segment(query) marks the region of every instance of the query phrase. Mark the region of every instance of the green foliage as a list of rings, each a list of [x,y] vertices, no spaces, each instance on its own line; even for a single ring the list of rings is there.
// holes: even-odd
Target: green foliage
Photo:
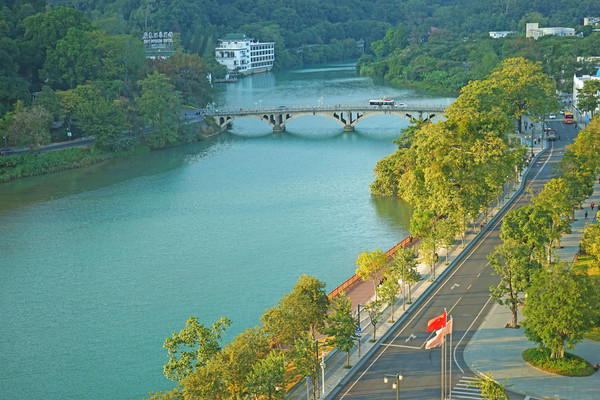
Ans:
[[[167,76],[154,71],[151,75],[138,82],[142,89],[141,97],[136,98],[136,102],[139,108],[140,118],[149,129],[145,137],[146,143],[153,148],[163,148],[176,143],[178,138],[179,118],[179,114],[182,108],[181,97],[179,92],[177,92]]]
[[[590,329],[593,317],[597,312],[598,300],[594,297],[588,276],[574,274],[563,264],[552,264],[548,269],[542,268],[533,276],[531,284],[527,290],[527,298],[523,312],[525,317],[523,324],[528,339],[549,350],[551,358],[564,358],[565,347],[572,349],[574,345],[582,340],[584,333]]]
[[[51,114],[42,107],[35,106],[16,113],[13,118],[12,123],[6,133],[9,141],[15,145],[21,147],[29,147],[35,149],[50,142],[50,129],[53,120]]]
[[[274,351],[270,353],[264,358],[260,359],[257,363],[252,366],[252,369],[248,376],[248,392],[258,396],[268,397],[276,400],[283,398],[286,393],[286,383],[285,378],[286,362],[284,353]]]
[[[176,52],[167,59],[156,58],[147,60],[147,75],[155,71],[167,76],[177,91],[181,93],[183,102],[190,105],[203,107],[211,101],[212,88],[207,77],[209,70],[207,65],[202,58],[196,55]]]
[[[564,357],[559,359],[551,357],[551,350],[542,347],[524,350],[522,354],[523,359],[528,363],[538,368],[548,372],[565,376],[580,377],[592,375],[595,371],[592,365],[584,359],[571,353],[565,352]]]
[[[531,275],[537,271],[541,266],[531,258],[531,250],[526,244],[520,243],[514,240],[507,240],[498,246],[494,252],[488,255],[489,264],[495,269],[493,275],[500,276],[500,284],[490,287],[491,296],[498,304],[506,306],[510,308],[512,313],[512,320],[509,326],[513,328],[518,328],[518,308],[525,300],[524,295],[529,285]]]
[[[358,338],[356,331],[358,326],[358,322],[352,315],[351,309],[352,305],[351,301],[343,291],[333,300],[333,311],[326,318],[327,325],[322,332],[332,337],[328,339],[328,343],[342,351],[347,353],[346,367],[349,367],[349,353],[355,347],[355,342]]]
[[[508,400],[508,396],[506,392],[507,383],[508,379],[501,384],[493,379],[493,376],[490,372],[479,377],[477,377],[474,383],[469,384],[470,387],[475,387],[479,388],[483,399],[488,400]]]
[[[364,309],[367,311],[371,325],[373,326],[373,339],[370,341],[376,341],[376,328],[378,324],[383,313],[383,300],[374,300],[365,305]]]
[[[310,338],[307,334],[306,336],[299,338],[294,344],[291,354],[295,369],[297,374],[304,378],[309,375],[312,383],[313,394],[313,398],[317,398],[318,388],[320,381],[321,370],[319,361],[318,352],[319,342]]]
[[[168,363],[164,365],[164,373],[167,378],[174,381],[180,381],[191,374],[197,367],[206,365],[207,361],[220,351],[221,336],[226,327],[230,326],[231,321],[225,317],[223,317],[217,321],[210,327],[206,327],[198,322],[197,318],[192,316],[186,322],[186,327],[166,338],[163,347],[167,349],[169,359]]]
[[[329,300],[325,288],[325,284],[316,278],[302,274],[291,292],[283,296],[276,306],[265,311],[261,320],[267,332],[277,345],[281,346],[291,344],[305,335],[315,339],[317,333],[323,328],[325,319],[329,306]]]
[[[356,261],[356,273],[363,281],[372,280],[374,291],[377,292],[376,288],[382,275],[382,268],[387,264],[388,260],[387,255],[379,249],[371,252],[365,251],[359,255]]]

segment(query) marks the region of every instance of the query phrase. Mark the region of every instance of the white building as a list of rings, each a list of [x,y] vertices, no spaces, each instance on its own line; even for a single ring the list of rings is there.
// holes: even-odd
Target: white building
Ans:
[[[564,36],[575,36],[575,29],[573,28],[556,27],[540,28],[538,23],[526,23],[526,38],[532,38],[536,40],[540,37],[547,35]]]
[[[215,50],[216,60],[221,64],[227,67],[230,72],[238,72],[245,75],[269,71],[272,69],[275,57],[274,50],[275,42],[255,42],[244,34],[227,34],[224,39],[219,39],[220,44]]]
[[[514,31],[490,31],[489,34],[489,36],[495,39],[502,38],[503,38],[511,34],[517,33]]]
[[[590,75],[584,75],[580,77],[574,76],[573,87],[573,91],[572,102],[574,108],[579,109],[578,104],[578,96],[577,98],[579,92],[583,87],[586,81],[593,80],[600,80],[600,69],[598,69],[596,76]]]

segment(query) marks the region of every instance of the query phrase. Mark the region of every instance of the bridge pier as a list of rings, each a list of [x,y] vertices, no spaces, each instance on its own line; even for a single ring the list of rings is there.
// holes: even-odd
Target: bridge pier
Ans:
[[[286,130],[285,126],[283,126],[278,124],[273,126],[273,131],[274,133],[278,133],[282,132]]]
[[[354,130],[354,126],[350,125],[345,125],[343,129],[344,132],[353,132]]]

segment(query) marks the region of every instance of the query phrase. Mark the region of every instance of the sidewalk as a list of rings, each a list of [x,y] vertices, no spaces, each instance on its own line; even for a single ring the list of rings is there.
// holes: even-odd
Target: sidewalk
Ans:
[[[502,381],[508,378],[509,390],[544,399],[579,400],[600,400],[600,371],[588,377],[564,377],[542,371],[528,365],[521,357],[522,351],[536,346],[525,337],[523,329],[509,329],[504,326],[511,321],[511,313],[508,308],[495,305],[471,340],[467,345],[464,354],[465,361],[473,370],[486,373],[491,372],[495,380]],[[560,248],[557,252],[558,258],[569,263],[573,262],[578,251],[580,239],[586,224],[595,221],[594,217],[598,209],[594,206],[594,213],[591,212],[590,202],[597,204],[600,200],[600,184],[596,180],[593,195],[584,202],[584,208],[575,211],[575,220],[572,225],[572,233],[563,235]],[[594,364],[600,362],[600,343],[583,339],[571,352]],[[584,216],[585,210],[588,210],[588,220]]]
[[[600,373],[592,375],[590,379],[557,377],[528,366],[519,355],[523,350],[533,346],[524,336],[522,330],[503,329],[509,319],[510,310],[496,305],[466,347],[464,356],[467,363],[474,371],[491,372],[495,379],[502,380],[510,376],[511,390],[540,398],[562,399],[600,400]],[[557,254],[561,260],[572,262],[579,249],[579,241],[585,224],[594,220],[589,205],[592,200],[597,205],[600,201],[600,185],[596,180],[594,195],[586,201],[588,220],[584,219],[584,209],[576,211],[576,220],[572,227],[572,234],[563,236],[562,247]],[[324,385],[320,382],[323,390],[321,398],[325,398],[353,369],[345,369],[346,354],[335,350],[325,357]],[[362,329],[360,341],[360,356],[358,345],[350,353],[350,365],[356,365],[365,354],[379,343],[370,341],[373,337],[373,330],[365,311],[361,312],[360,325]],[[364,304],[374,297],[374,290],[371,282],[360,282],[346,292],[356,310],[358,304]],[[575,347],[575,353],[593,363],[600,362],[600,343],[587,341]],[[413,302],[431,286],[429,266],[421,262],[417,268],[423,279],[412,288],[412,298]],[[444,251],[440,251],[440,260],[436,266],[436,278],[443,274],[464,249],[459,242],[448,254],[448,266]],[[381,323],[377,325],[376,338],[381,338],[393,325],[390,321],[390,307],[384,311]],[[306,382],[300,382],[288,393],[287,398],[302,400],[307,398]],[[494,215],[517,193],[511,189],[494,208]],[[398,320],[405,313],[401,298],[395,305],[394,320]],[[465,248],[480,234],[480,229],[466,233]],[[536,378],[530,370],[537,372],[544,379]],[[538,146],[536,156],[543,153]],[[566,382],[570,382],[575,389],[570,388]],[[517,351],[518,355],[508,357]],[[411,306],[406,303],[406,311]],[[508,334],[516,334],[516,339]],[[519,379],[519,376],[532,378]],[[585,394],[589,397],[583,397],[578,394]],[[483,221],[478,220],[476,226]],[[598,210],[595,206],[594,213]]]

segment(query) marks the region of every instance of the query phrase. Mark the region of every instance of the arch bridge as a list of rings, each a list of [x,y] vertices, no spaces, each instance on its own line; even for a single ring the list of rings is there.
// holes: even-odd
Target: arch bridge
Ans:
[[[224,109],[214,110],[208,113],[222,129],[226,129],[228,125],[236,119],[249,117],[258,119],[267,123],[273,128],[273,132],[281,132],[285,130],[285,125],[292,120],[304,116],[322,116],[333,120],[343,126],[344,132],[352,132],[357,123],[373,115],[388,114],[395,115],[413,121],[420,118],[431,121],[443,116],[446,106],[439,104],[409,104],[377,106],[371,106],[367,104],[320,104],[318,105],[297,105],[291,106]]]

